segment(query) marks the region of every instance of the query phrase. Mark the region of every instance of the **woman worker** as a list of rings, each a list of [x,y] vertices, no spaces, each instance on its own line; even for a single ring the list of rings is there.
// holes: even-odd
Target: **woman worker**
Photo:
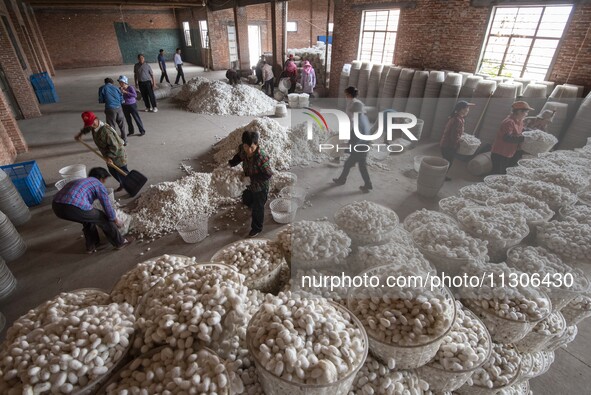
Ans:
[[[525,140],[522,134],[524,128],[523,123],[530,110],[534,110],[524,101],[517,101],[512,104],[512,111],[510,115],[503,120],[492,147],[491,156],[493,168],[493,174],[505,174],[508,167],[514,166],[519,159],[521,155],[517,153],[519,144]]]
[[[468,114],[471,106],[475,105],[474,103],[470,103],[466,101],[458,101],[448,119],[440,142],[441,156],[449,162],[448,172],[452,165],[458,148],[460,143],[460,139],[464,132],[465,118]],[[448,181],[452,179],[451,178],[446,176],[444,180]]]

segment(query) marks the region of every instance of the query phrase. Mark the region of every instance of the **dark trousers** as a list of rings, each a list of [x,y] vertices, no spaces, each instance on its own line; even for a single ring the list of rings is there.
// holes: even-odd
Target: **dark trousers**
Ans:
[[[121,137],[125,141],[127,141],[127,126],[125,122],[124,113],[121,107],[113,109],[105,109],[106,120],[107,124],[108,124],[116,130],[117,126],[119,128]]]
[[[139,81],[139,87],[146,109],[157,108],[157,104],[152,85],[151,81]]]
[[[124,240],[114,222],[109,221],[109,220],[104,212],[96,209],[85,211],[73,205],[57,203],[53,202],[52,208],[57,217],[69,221],[80,223],[83,225],[83,231],[85,238],[87,251],[93,251],[100,243],[100,238],[98,233],[97,226],[102,229],[109,243],[116,247],[123,245]]]
[[[294,93],[296,89],[296,77],[290,77],[290,87],[288,91],[288,93]]]
[[[448,169],[451,168],[452,164],[453,164],[456,154],[456,149],[447,147],[441,147],[441,153],[443,158],[449,162],[449,166]]]
[[[268,194],[266,190],[254,192],[247,189],[243,192],[242,196],[242,200],[245,205],[252,209],[252,213],[251,230],[261,232],[263,228],[264,216],[264,208],[267,200]]]
[[[343,170],[341,174],[338,178],[339,182],[346,182],[347,178],[352,167],[356,164],[358,164],[359,170],[361,175],[364,182],[364,186],[369,188],[373,187],[371,181],[367,168],[367,153],[363,152],[364,153],[352,151],[349,156],[345,162]]]
[[[179,84],[179,80],[181,77],[184,85],[186,83],[183,70],[182,67],[182,65],[178,65],[176,66],[177,70],[177,75],[175,80],[175,84]]]
[[[116,170],[110,166],[107,166],[109,172],[113,177],[116,180],[121,184],[122,184],[122,175]],[[129,172],[127,166],[128,165],[123,166],[117,166],[126,173],[128,173]]]
[[[256,73],[257,80],[256,84],[263,83],[263,73],[261,68],[256,68],[255,71],[255,75]]]
[[[169,78],[167,74],[167,71],[166,70],[162,70],[162,73],[160,79],[160,83],[162,83],[165,78],[168,84],[169,82],[170,84]]]
[[[143,123],[137,110],[137,104],[136,103],[132,104],[125,104],[122,106],[126,121],[128,126],[129,134],[134,134],[134,128],[132,118],[136,123],[138,127],[140,134],[145,134],[145,130],[143,124]]]
[[[274,79],[272,78],[267,81],[265,81],[264,86],[264,90],[266,94],[272,97],[274,96]]]
[[[492,173],[495,174],[506,174],[506,169],[509,167],[515,166],[521,158],[523,153],[519,151],[512,157],[506,157],[495,153],[491,153],[491,159],[493,168]]]

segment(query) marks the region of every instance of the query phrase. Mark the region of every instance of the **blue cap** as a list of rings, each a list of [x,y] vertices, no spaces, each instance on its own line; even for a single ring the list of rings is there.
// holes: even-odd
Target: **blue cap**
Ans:
[[[122,75],[120,77],[119,75],[118,81],[124,82],[126,85],[128,82],[128,78],[126,76]]]

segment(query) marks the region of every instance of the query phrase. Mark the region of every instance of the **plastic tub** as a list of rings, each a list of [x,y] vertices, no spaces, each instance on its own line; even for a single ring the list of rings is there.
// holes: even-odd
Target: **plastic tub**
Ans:
[[[285,224],[293,222],[297,213],[298,205],[295,199],[277,198],[270,203],[270,207],[272,215],[274,221],[281,224]]]
[[[76,178],[72,178],[68,177],[69,178],[63,178],[59,180],[55,183],[55,186],[58,191],[62,189],[65,185]]]
[[[265,394],[313,395],[348,395],[358,372],[365,362],[368,352],[368,340],[366,332],[360,321],[349,310],[338,304],[330,302],[336,309],[348,315],[353,322],[361,331],[363,335],[365,347],[361,362],[346,376],[333,383],[322,385],[312,385],[292,382],[276,376],[272,373],[266,370],[261,364],[253,345],[253,336],[247,336],[247,346],[250,354],[255,363],[259,381]],[[253,317],[251,321],[260,313],[260,309]]]
[[[488,340],[488,348],[487,357],[482,360],[480,364],[470,369],[459,371],[454,371],[446,370],[429,363],[419,368],[418,371],[419,376],[429,383],[429,390],[436,392],[450,392],[455,390],[465,384],[467,380],[471,377],[475,370],[482,366],[488,359],[491,353],[492,347],[492,340],[488,331],[485,331]],[[480,324],[484,327],[484,324],[471,312],[466,309],[465,314],[477,319]]]
[[[451,309],[452,313],[448,328],[441,334],[437,337],[424,344],[410,345],[398,345],[385,343],[375,338],[368,331],[369,346],[372,354],[386,364],[391,359],[396,360],[396,369],[415,369],[426,364],[434,357],[442,343],[445,336],[450,332],[456,317],[456,305],[450,291],[446,288],[438,289],[443,292],[452,307]],[[349,291],[347,298],[347,305],[350,310],[355,311],[352,307],[355,291]],[[385,266],[373,268],[363,272],[360,276],[365,274],[385,267]]]
[[[64,167],[59,170],[59,174],[65,179],[67,178],[74,179],[86,178],[87,176],[86,170],[86,166],[82,164],[75,164],[77,165],[72,165]]]
[[[524,338],[532,329],[538,323],[547,317],[549,314],[538,320],[532,321],[517,321],[502,317],[481,308],[477,303],[470,300],[462,300],[463,304],[480,318],[487,328],[493,340],[498,343],[507,344],[514,343]],[[536,291],[544,295],[545,295],[542,291]],[[551,310],[551,302],[550,305],[550,312]]]
[[[293,186],[288,186],[280,190],[279,197],[294,199],[298,207],[303,206],[306,196],[306,191],[302,188],[297,187]]]
[[[418,174],[420,167],[421,163],[423,159],[426,156],[422,155],[418,155],[413,158],[414,171],[415,170]]]
[[[564,318],[561,313],[557,312],[552,314],[556,314],[559,318],[561,323],[560,328],[558,332],[550,335],[546,335],[541,333],[536,332],[533,330],[522,339],[515,343],[515,347],[520,351],[529,353],[537,351],[542,351],[547,343],[555,338],[559,338],[565,331],[567,326]]]
[[[180,221],[177,225],[177,230],[182,239],[187,243],[195,243],[199,242],[203,240],[207,237],[208,233],[208,217],[204,215],[200,215]]]
[[[278,117],[285,117],[287,114],[287,109],[285,103],[280,103],[275,106],[275,116]]]
[[[280,275],[281,269],[284,259],[282,259],[278,262],[276,262],[275,266],[270,268],[266,273],[256,276],[253,274],[242,273],[246,276],[245,285],[249,288],[255,289],[264,292],[271,292],[277,290],[280,280]],[[245,243],[252,244],[254,247],[273,242],[269,239],[255,238],[244,240],[231,243],[223,247],[214,254],[210,260],[213,263],[217,262],[222,263],[234,268],[232,264],[223,260],[222,255],[225,250],[241,243]],[[235,268],[240,272],[242,272],[239,268]]]

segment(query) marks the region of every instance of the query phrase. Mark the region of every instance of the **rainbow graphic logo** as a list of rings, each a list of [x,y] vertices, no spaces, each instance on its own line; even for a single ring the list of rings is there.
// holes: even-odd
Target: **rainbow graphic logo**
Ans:
[[[305,112],[302,112],[312,118],[321,129],[323,128],[328,132],[329,129],[326,120],[320,112],[309,107],[304,107],[304,109],[310,111],[310,112],[303,111]]]

